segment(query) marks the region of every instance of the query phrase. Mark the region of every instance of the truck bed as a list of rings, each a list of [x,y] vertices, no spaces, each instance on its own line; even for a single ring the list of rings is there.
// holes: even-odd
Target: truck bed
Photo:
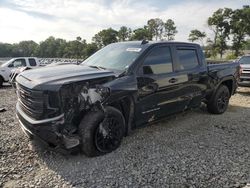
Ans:
[[[220,70],[236,69],[239,68],[239,63],[235,62],[229,62],[225,63],[213,64],[208,64],[207,66],[209,71]]]

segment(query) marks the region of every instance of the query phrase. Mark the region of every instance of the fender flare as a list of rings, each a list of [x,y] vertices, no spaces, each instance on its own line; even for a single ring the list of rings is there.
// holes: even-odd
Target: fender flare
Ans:
[[[221,79],[216,86],[213,91],[210,97],[210,99],[213,98],[215,94],[218,89],[222,84],[224,82],[228,81],[232,81],[233,82],[232,85],[232,90],[231,95],[234,93],[235,87],[233,87],[237,82],[235,78],[233,77],[235,76],[230,75],[232,76],[227,76]]]

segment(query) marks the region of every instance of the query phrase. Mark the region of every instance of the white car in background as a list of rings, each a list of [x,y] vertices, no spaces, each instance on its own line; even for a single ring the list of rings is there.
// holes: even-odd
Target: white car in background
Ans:
[[[27,67],[30,68],[35,68],[39,67],[39,62],[37,58],[33,57],[19,57],[17,58],[13,58],[10,60],[6,62],[0,62],[0,87],[2,86],[4,82],[6,82],[10,81],[11,74],[13,74],[17,68]]]

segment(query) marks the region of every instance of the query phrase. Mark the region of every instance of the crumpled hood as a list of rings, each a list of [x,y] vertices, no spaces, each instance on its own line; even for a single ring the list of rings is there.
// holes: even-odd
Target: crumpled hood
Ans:
[[[37,69],[25,71],[20,74],[17,78],[17,82],[29,88],[43,89],[43,86],[46,86],[46,89],[54,89],[58,88],[63,84],[80,81],[104,77],[114,77],[115,73],[111,71],[107,70],[101,70],[82,65],[77,65],[72,64],[68,65],[61,65],[49,67],[45,67]]]

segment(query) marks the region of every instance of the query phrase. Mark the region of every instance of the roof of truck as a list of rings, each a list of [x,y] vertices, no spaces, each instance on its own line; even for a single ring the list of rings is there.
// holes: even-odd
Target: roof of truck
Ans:
[[[120,42],[118,43],[122,43],[134,45],[143,45],[148,46],[156,44],[174,44],[185,45],[200,46],[200,45],[196,43],[186,42],[170,41],[148,41],[144,40],[142,41],[130,41]]]
[[[187,42],[173,41],[165,41],[167,40],[159,41],[148,41],[145,40],[141,41],[125,41],[120,43],[130,43],[139,44],[141,43],[142,45],[142,42],[145,42],[145,44],[153,44],[162,43],[177,44],[186,44],[199,45],[196,43]]]

